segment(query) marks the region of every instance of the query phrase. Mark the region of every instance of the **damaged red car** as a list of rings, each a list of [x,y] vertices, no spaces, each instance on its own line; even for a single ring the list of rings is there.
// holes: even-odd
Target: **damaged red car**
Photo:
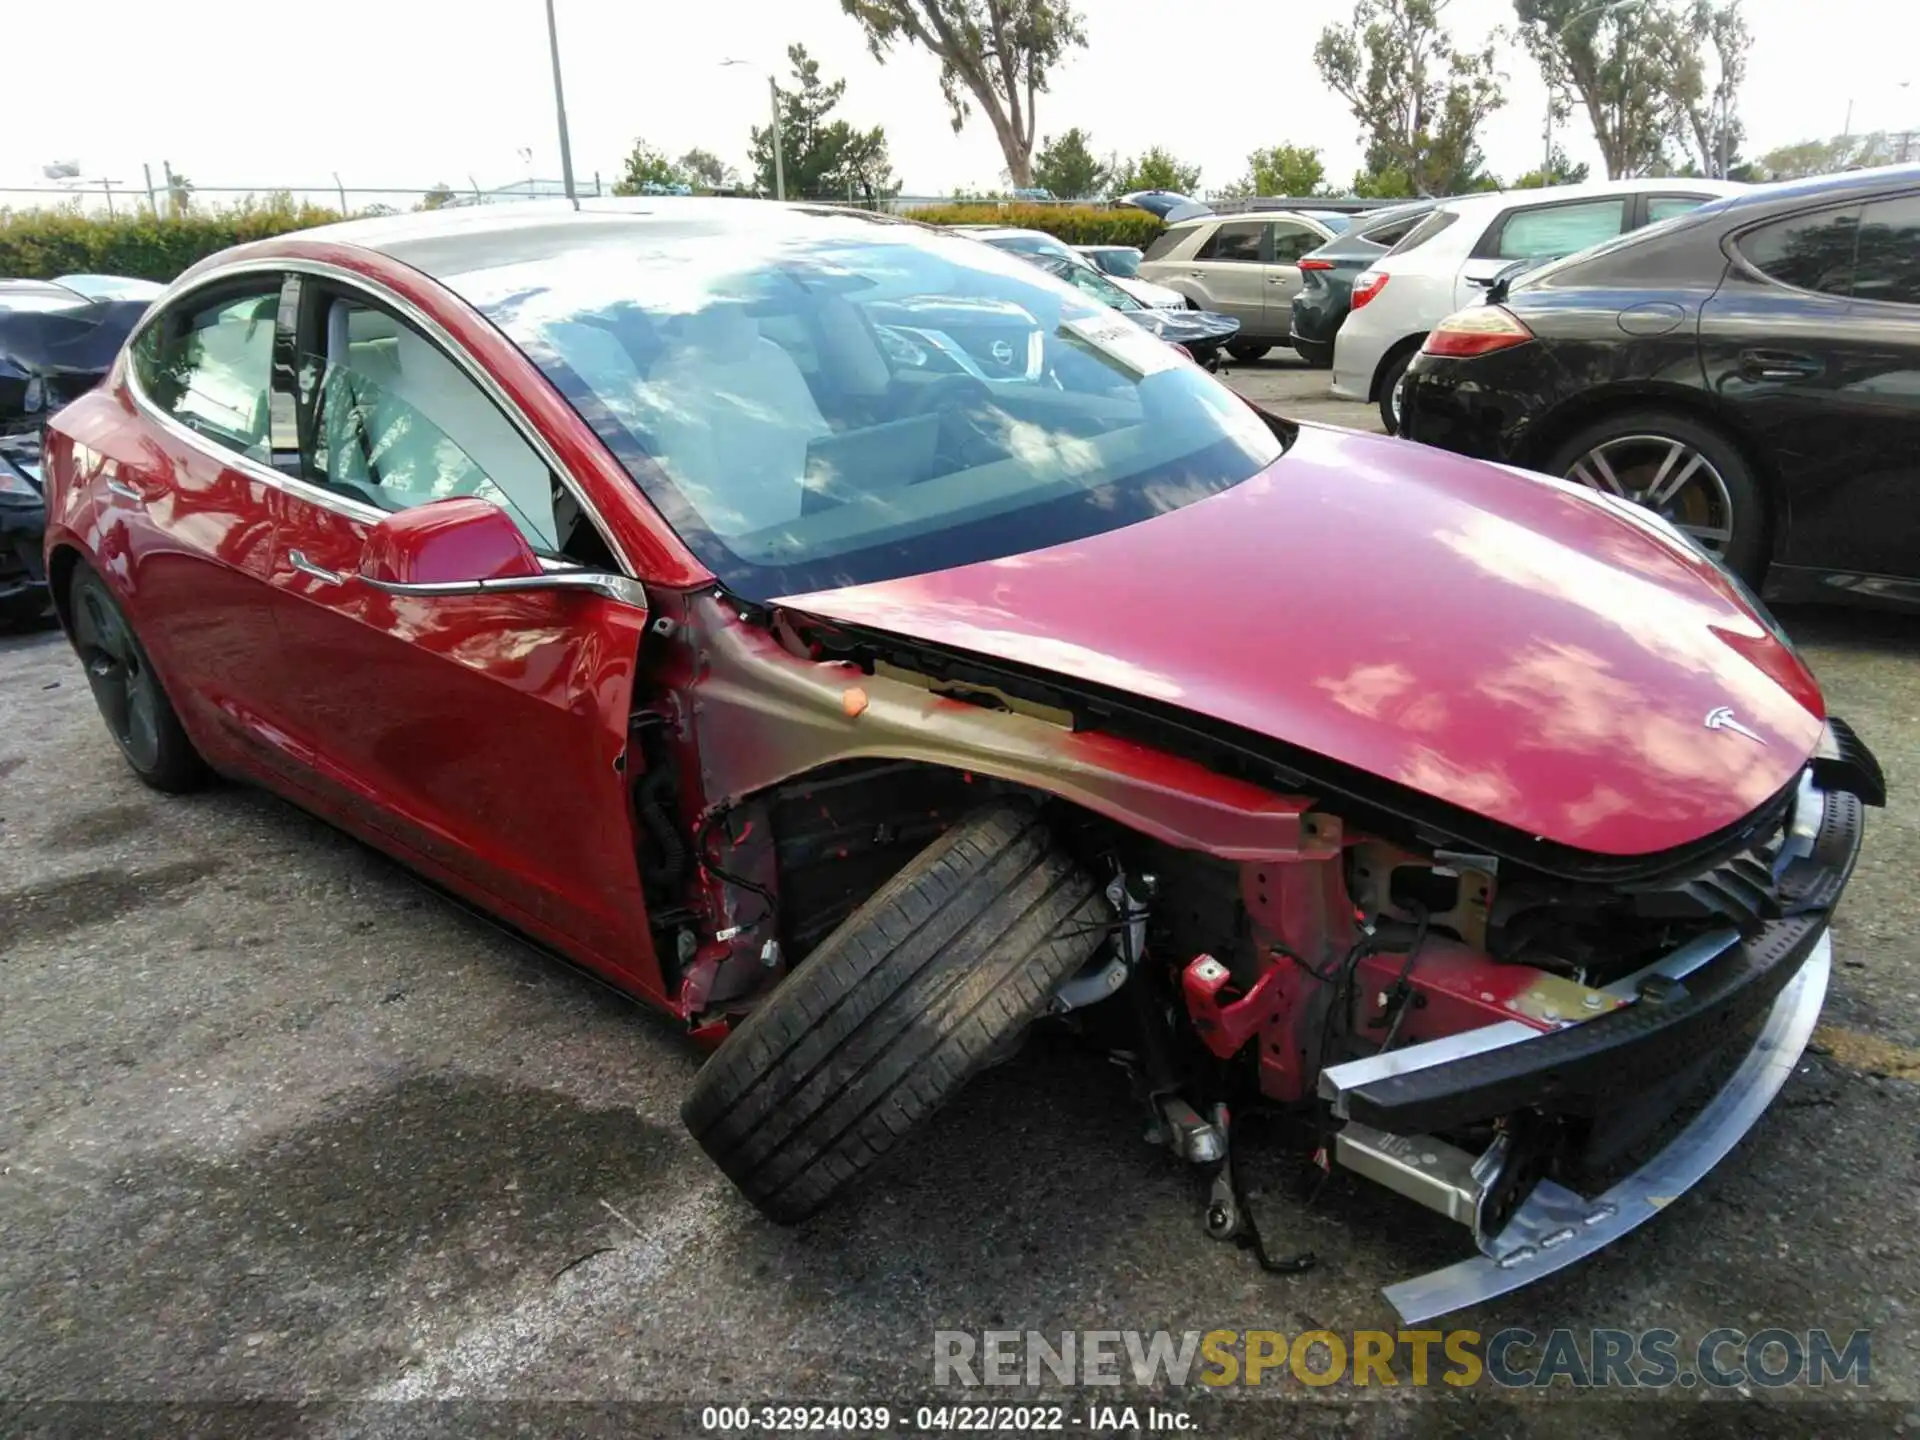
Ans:
[[[1155,1137],[1205,1173],[1209,1230],[1248,1238],[1230,1117],[1258,1104],[1297,1112],[1326,1162],[1458,1220],[1466,1259],[1389,1292],[1409,1320],[1481,1300],[1558,1269],[1647,1219],[1724,1155],[1781,1086],[1817,1018],[1830,968],[1828,925],[1883,787],[1879,768],[1742,585],[1655,515],[1560,481],[1262,413],[1164,344],[1014,257],[912,224],[798,206],[670,200],[454,210],[352,223],[241,247],[197,265],[156,302],[103,386],[62,411],[47,435],[47,574],[109,732],[143,780],[179,792],[218,772],[273,788],[629,993],[669,1010],[713,1050],[683,1108],[698,1143],[766,1215],[795,1222],[840,1194],[1037,1021],[1078,1025],[1124,1062]]]

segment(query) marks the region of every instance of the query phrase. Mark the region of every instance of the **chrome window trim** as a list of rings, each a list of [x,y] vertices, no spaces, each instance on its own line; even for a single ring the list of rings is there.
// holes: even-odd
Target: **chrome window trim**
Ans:
[[[181,439],[267,484],[341,514],[372,524],[390,513],[283,473],[248,456],[221,446],[211,451],[207,439],[165,412],[143,390],[131,354],[149,327],[196,294],[249,274],[310,275],[358,292],[392,310],[442,350],[462,372],[484,392],[538,456],[596,529],[624,578],[638,580],[637,572],[594,502],[576,484],[552,448],[490,374],[476,364],[440,324],[402,296],[358,272],[324,262],[298,257],[269,257],[231,263],[197,277],[189,288],[167,293],[147,311],[125,341],[127,387],[141,413]]]

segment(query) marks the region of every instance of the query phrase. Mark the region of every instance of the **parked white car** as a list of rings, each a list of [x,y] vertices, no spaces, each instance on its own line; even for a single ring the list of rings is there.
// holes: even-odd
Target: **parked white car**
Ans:
[[[1143,255],[1138,247],[1117,245],[1087,245],[1076,247],[1079,254],[1125,292],[1142,303],[1156,309],[1176,309],[1199,308],[1177,291],[1142,278],[1138,272]]]
[[[1669,177],[1600,182],[1523,191],[1491,192],[1447,200],[1353,282],[1351,310],[1335,336],[1332,391],[1341,398],[1378,402],[1389,433],[1398,430],[1398,386],[1408,364],[1433,326],[1457,310],[1476,302],[1499,274],[1521,262],[1541,263],[1575,253],[1630,230],[1691,210],[1710,199],[1744,189],[1736,183]]]
[[[1104,274],[1132,298],[1151,308],[1176,310],[1189,308],[1186,297],[1168,288],[1129,278],[1108,270],[1082,249],[1074,247],[1052,235],[1040,231],[1010,227],[962,225],[950,228],[997,248],[1028,257],[1044,255],[1061,257]]]

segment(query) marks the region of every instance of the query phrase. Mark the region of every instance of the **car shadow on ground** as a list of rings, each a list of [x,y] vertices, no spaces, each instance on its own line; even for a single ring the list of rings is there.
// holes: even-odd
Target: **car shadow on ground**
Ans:
[[[1864,607],[1797,604],[1775,607],[1775,615],[1795,643],[1859,651],[1883,651],[1890,654],[1920,652],[1920,614]]]

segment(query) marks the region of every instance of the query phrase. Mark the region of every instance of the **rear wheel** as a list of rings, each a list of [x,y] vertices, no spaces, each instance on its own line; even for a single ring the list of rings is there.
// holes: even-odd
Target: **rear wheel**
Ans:
[[[1268,343],[1252,341],[1235,341],[1228,344],[1226,348],[1229,355],[1234,359],[1242,363],[1252,363],[1264,357],[1273,347]]]
[[[784,1224],[804,1220],[858,1178],[1044,1012],[1055,989],[1098,949],[1111,913],[1090,875],[1054,842],[1032,806],[1009,802],[975,812],[914,859],[833,932],[718,1050],[697,1077],[681,1112],[696,1141],[763,1213]]]
[[[176,794],[199,787],[210,774],[187,736],[142,645],[111,590],[96,573],[82,565],[75,569],[69,593],[72,635],[101,716],[130,767],[149,787]]]
[[[1402,417],[1403,381],[1416,351],[1410,348],[1391,359],[1380,374],[1377,393],[1379,413],[1386,433],[1392,435],[1400,434]]]
[[[1606,417],[1573,435],[1555,451],[1546,468],[1552,473],[1644,506],[1663,516],[1750,583],[1758,581],[1765,566],[1766,508],[1758,481],[1739,450],[1715,427],[1682,413],[1637,409]]]
[[[1304,363],[1312,369],[1326,369],[1331,367],[1333,356],[1332,346],[1326,343],[1303,340],[1296,335],[1292,342],[1292,347]]]

